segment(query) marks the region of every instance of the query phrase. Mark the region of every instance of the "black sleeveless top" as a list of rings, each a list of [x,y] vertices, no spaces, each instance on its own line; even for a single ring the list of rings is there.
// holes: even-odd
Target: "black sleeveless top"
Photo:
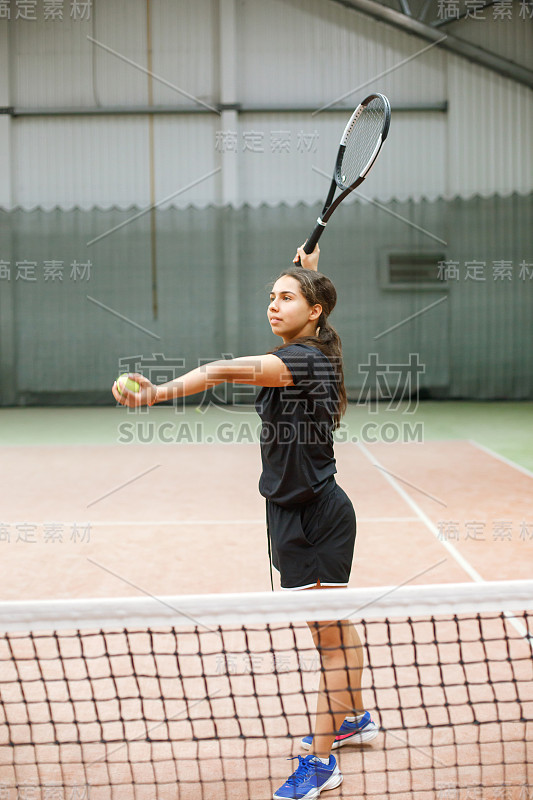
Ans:
[[[283,506],[309,502],[317,497],[336,472],[336,465],[333,448],[333,416],[339,405],[338,383],[332,363],[318,348],[304,344],[290,344],[273,353],[286,364],[292,374],[294,386],[280,387],[263,387],[257,395],[255,407],[262,420],[261,439],[261,454],[263,470],[259,483],[259,491],[265,498]]]

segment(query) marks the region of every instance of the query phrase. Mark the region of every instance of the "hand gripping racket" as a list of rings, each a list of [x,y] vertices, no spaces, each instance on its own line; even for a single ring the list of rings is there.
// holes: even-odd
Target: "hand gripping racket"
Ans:
[[[322,211],[315,227],[304,246],[305,253],[312,253],[332,214],[345,197],[363,182],[375,162],[388,133],[391,113],[389,101],[384,95],[376,93],[366,97],[353,113],[342,135],[330,189]],[[333,200],[337,187],[343,191],[333,203]]]

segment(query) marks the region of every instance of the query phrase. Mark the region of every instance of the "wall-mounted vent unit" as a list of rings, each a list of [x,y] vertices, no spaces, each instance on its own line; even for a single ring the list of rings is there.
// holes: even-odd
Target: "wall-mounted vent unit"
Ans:
[[[382,288],[395,289],[447,289],[447,283],[445,279],[446,271],[442,266],[446,259],[446,255],[441,251],[394,251],[388,250],[382,254],[380,269],[380,283]]]

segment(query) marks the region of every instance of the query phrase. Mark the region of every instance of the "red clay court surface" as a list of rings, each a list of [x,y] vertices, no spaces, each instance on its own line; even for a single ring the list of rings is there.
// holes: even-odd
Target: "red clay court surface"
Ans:
[[[269,590],[269,578],[263,500],[258,494],[259,450],[257,445],[181,445],[177,446],[4,447],[2,528],[3,600],[63,597],[188,594]],[[533,560],[532,476],[468,441],[447,441],[399,445],[337,445],[338,481],[353,500],[358,519],[358,539],[350,586],[530,579]],[[346,781],[326,797],[360,797],[431,800],[531,800],[533,796],[533,726],[508,713],[507,697],[483,697],[483,687],[478,688],[480,707],[504,717],[505,746],[498,726],[469,725],[473,713],[466,697],[446,695],[424,671],[415,682],[407,662],[401,701],[408,708],[399,726],[385,685],[368,687],[367,704],[388,731],[365,748],[344,748],[339,759]],[[272,726],[280,714],[275,695],[263,700],[261,710],[269,719],[271,739],[230,739],[222,762],[217,742],[191,742],[185,719],[174,733],[181,741],[178,755],[167,742],[150,745],[151,755],[162,759],[156,776],[161,786],[94,788],[90,800],[119,799],[268,798],[295,765],[284,758],[299,753],[298,738],[309,731],[305,710],[314,707],[317,674],[304,674],[307,697],[296,696],[282,732]],[[502,691],[514,687],[530,720],[533,715],[531,644],[505,621],[487,622],[489,634],[505,626],[519,673],[517,686],[506,663],[495,666],[495,675],[504,681]],[[385,634],[377,628],[367,633],[373,666],[387,670],[387,641],[403,641],[404,632]],[[150,783],[150,768],[139,742],[134,780]],[[18,781],[36,782],[34,767],[19,767]],[[445,702],[451,703],[457,729],[444,726]],[[0,767],[0,785],[14,783],[12,766]],[[307,629],[296,633],[302,652],[312,647]],[[245,691],[250,675],[232,676],[239,690]],[[428,707],[430,730],[420,719],[420,701]],[[245,778],[243,755],[254,757],[252,772]],[[255,707],[253,696],[242,702],[244,715]],[[48,771],[50,781],[61,780],[52,761]],[[201,788],[197,782],[203,769],[210,782]],[[272,674],[263,674],[257,680],[268,688]],[[232,737],[233,718],[221,723]],[[46,800],[42,786],[30,797]],[[68,785],[78,780],[74,763]],[[493,786],[479,794],[479,782]],[[396,680],[403,681],[402,671],[393,670]],[[427,680],[427,691],[414,685]],[[440,747],[430,755],[431,740]],[[176,787],[176,768],[182,783]]]
[[[142,590],[158,594],[264,591],[270,589],[263,500],[256,489],[261,467],[257,445],[200,445],[150,446],[134,445],[123,448],[111,446],[4,447],[2,525],[3,599],[133,595]],[[409,580],[415,583],[461,582],[474,579],[467,564],[485,581],[531,578],[533,558],[533,477],[466,441],[448,441],[417,444],[336,445],[339,483],[351,497],[358,517],[358,535],[350,586],[389,585]],[[29,531],[19,527],[29,523]]]

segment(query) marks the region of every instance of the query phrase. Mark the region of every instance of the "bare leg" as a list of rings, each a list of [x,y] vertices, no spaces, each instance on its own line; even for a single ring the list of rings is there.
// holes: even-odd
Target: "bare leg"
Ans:
[[[357,665],[355,671],[350,674],[350,685],[354,696],[353,705],[355,715],[361,715],[365,713],[365,708],[362,699],[361,683],[364,665],[364,653],[363,646],[355,625],[351,622],[345,621],[346,630],[350,641],[350,649],[354,656]]]
[[[330,622],[308,623],[321,659],[321,675],[317,707],[316,725],[313,739],[312,752],[322,758],[328,758],[336,735],[346,715],[365,713],[361,696],[361,684],[363,664],[363,651],[360,639],[352,623],[347,620]]]

